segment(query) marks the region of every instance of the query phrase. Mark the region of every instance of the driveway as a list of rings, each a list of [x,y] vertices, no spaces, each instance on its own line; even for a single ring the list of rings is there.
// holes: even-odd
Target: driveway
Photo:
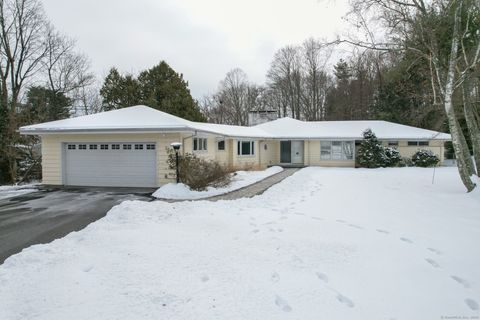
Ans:
[[[81,230],[89,224],[105,216],[108,211],[115,205],[125,200],[136,200],[151,201],[150,195],[153,190],[123,188],[119,189],[95,188],[79,188],[57,189],[42,188],[37,192],[31,193],[0,201],[0,265],[9,257],[34,244],[47,243],[64,236],[73,231]]]

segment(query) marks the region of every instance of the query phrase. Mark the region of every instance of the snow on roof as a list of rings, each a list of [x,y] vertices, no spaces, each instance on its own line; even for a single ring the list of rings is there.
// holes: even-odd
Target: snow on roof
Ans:
[[[255,127],[263,130],[278,138],[289,138],[293,139],[306,138],[333,139],[361,139],[363,131],[369,128],[374,132],[379,139],[422,139],[445,140],[450,140],[451,138],[449,134],[439,132],[380,120],[350,121],[314,121],[310,122],[302,121],[286,117],[269,122],[257,125]]]
[[[361,139],[363,131],[368,128],[372,129],[379,139],[425,139],[450,140],[450,135],[434,131],[383,121],[327,121],[307,122],[293,119],[286,117],[251,127],[194,122],[145,106],[140,105],[106,112],[21,127],[19,131],[23,134],[39,134],[63,132],[78,132],[91,133],[95,132],[144,131],[196,131],[216,134],[229,137],[248,138],[297,139]]]
[[[143,105],[140,105],[89,115],[42,123],[34,125],[26,126],[20,128],[21,133],[47,132],[68,131],[94,131],[98,130],[102,131],[111,130],[140,130],[163,129],[185,129],[189,127],[190,121],[166,113]]]

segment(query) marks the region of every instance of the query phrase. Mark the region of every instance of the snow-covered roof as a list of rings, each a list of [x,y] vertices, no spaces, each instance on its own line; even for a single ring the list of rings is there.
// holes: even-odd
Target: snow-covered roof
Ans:
[[[327,121],[307,122],[288,118],[284,118],[251,127],[194,122],[148,107],[140,105],[96,114],[83,116],[22,127],[18,130],[23,134],[75,133],[116,132],[159,132],[164,131],[185,132],[205,132],[229,137],[248,138],[295,139],[361,139],[363,131],[368,128],[372,129],[379,139],[423,139],[450,140],[449,134],[383,121]]]
[[[417,139],[450,140],[451,138],[449,134],[439,132],[380,120],[344,121],[316,121],[306,122],[286,117],[255,126],[255,127],[263,130],[278,138],[288,138],[293,139],[308,138],[331,139],[361,139],[363,131],[369,128],[374,132],[379,139]]]

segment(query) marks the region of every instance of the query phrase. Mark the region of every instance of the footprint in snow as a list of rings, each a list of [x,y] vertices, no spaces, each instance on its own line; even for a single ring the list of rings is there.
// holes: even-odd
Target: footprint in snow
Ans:
[[[271,276],[271,281],[275,283],[279,281],[280,279],[280,277],[278,273],[277,272],[273,272]]]
[[[428,248],[426,249],[438,255],[440,255],[443,253],[439,250],[434,248]]]
[[[251,231],[253,232],[251,233],[257,233],[261,230],[257,229],[255,229]]]
[[[353,308],[355,306],[352,300],[345,296],[341,294],[337,294],[337,300],[343,304],[351,308]]]
[[[346,223],[346,221],[345,220],[337,219],[336,222],[342,223]]]
[[[400,240],[407,243],[413,243],[413,241],[411,239],[403,237],[401,237]]]
[[[457,282],[462,285],[466,288],[470,288],[471,287],[470,283],[466,280],[457,276],[453,275],[450,277]]]
[[[325,219],[318,217],[311,217],[311,219],[322,221]]]
[[[385,234],[389,234],[389,231],[381,229],[376,229],[377,232]]]
[[[326,283],[328,283],[329,280],[327,275],[323,273],[319,272],[316,272],[317,277],[321,280]]]
[[[281,310],[285,312],[289,312],[293,310],[292,309],[289,305],[288,302],[281,297],[277,295],[276,295],[275,299],[275,303]]]
[[[424,259],[431,265],[436,268],[440,268],[440,266],[435,260],[428,258]]]
[[[359,229],[363,230],[364,228],[360,226],[353,224],[348,224],[348,226],[358,229]]]
[[[475,301],[475,300],[468,298],[464,300],[466,301],[465,302],[470,309],[475,311],[479,310],[479,306],[478,302]]]
[[[90,266],[87,266],[82,269],[82,271],[87,273],[91,271],[94,267],[93,265],[88,265]]]
[[[204,282],[205,282],[209,281],[209,277],[205,275],[201,277],[201,281]]]

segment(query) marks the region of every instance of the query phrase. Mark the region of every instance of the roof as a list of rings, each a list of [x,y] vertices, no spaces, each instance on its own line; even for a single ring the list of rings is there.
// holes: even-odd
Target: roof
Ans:
[[[380,120],[344,121],[314,121],[310,122],[302,121],[286,117],[269,122],[257,125],[255,127],[263,130],[279,138],[289,138],[293,139],[308,138],[331,139],[362,139],[362,135],[363,131],[369,128],[376,134],[377,138],[385,140],[390,139],[411,139],[450,140],[451,138],[449,134],[439,132]]]
[[[451,140],[449,134],[383,121],[326,121],[306,122],[286,117],[251,127],[194,122],[142,105],[140,105],[106,112],[21,127],[19,131],[23,134],[76,133],[115,132],[162,132],[166,131],[181,132],[192,132],[196,131],[215,134],[228,137],[278,139],[361,139],[363,131],[368,128],[372,129],[379,139],[410,139]]]

